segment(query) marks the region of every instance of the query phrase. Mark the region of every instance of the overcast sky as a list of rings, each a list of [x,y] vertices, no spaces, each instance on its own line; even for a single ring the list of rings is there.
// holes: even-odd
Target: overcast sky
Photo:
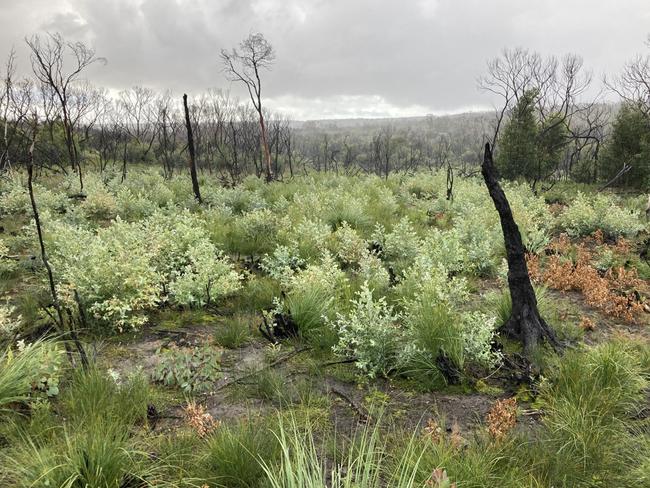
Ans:
[[[69,39],[86,41],[109,62],[104,66],[95,65],[87,77],[94,83],[117,91],[135,85],[196,94],[209,88],[231,88],[234,93],[245,94],[226,80],[218,60],[219,49],[233,47],[251,32],[262,32],[275,48],[278,57],[272,71],[265,75],[263,93],[271,108],[284,111],[295,119],[404,116],[467,111],[491,107],[491,97],[477,89],[476,80],[485,70],[486,61],[506,47],[525,47],[546,54],[561,55],[571,51],[581,55],[598,80],[605,73],[616,73],[628,58],[648,50],[643,44],[650,31],[650,0],[242,0],[0,0],[0,46],[4,57],[15,44],[22,70],[29,67],[23,37],[42,32],[59,32]]]

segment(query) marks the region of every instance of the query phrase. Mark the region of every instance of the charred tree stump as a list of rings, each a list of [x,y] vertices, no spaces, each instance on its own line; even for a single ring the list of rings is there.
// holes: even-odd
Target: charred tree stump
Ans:
[[[448,163],[447,170],[447,186],[446,199],[449,201],[453,201],[453,191],[454,177],[452,165]]]
[[[553,348],[558,349],[560,344],[553,330],[540,315],[534,290],[531,283],[525,258],[525,250],[519,229],[513,217],[511,208],[504,192],[499,183],[493,161],[490,145],[488,142],[485,146],[484,158],[481,170],[483,177],[491,198],[499,215],[505,244],[508,267],[508,283],[512,304],[511,316],[502,328],[505,333],[522,342],[525,354],[529,354],[541,340],[546,340]]]
[[[200,193],[198,180],[196,167],[195,152],[194,141],[187,100],[187,94],[183,94],[183,102],[188,142],[189,160],[189,167],[191,176],[193,192],[196,200],[200,203],[202,203],[202,199]]]

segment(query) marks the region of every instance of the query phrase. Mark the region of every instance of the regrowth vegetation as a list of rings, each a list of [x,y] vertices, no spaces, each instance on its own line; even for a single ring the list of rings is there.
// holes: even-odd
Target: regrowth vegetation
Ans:
[[[2,412],[0,481],[16,486],[162,486],[495,486],[640,486],[648,480],[649,442],[643,420],[650,356],[644,336],[648,268],[640,252],[646,227],[637,199],[579,193],[565,196],[565,206],[549,205],[525,184],[502,182],[519,227],[532,280],[548,287],[536,295],[541,314],[572,347],[560,357],[543,343],[523,358],[521,346],[498,332],[513,312],[506,285],[506,255],[498,215],[480,178],[456,178],[453,201],[446,198],[446,174],[438,173],[399,177],[314,175],[268,184],[253,177],[230,189],[201,174],[202,205],[194,199],[189,178],[139,169],[122,182],[121,173],[85,174],[86,199],[73,198],[75,176],[40,176],[35,184],[48,256],[63,310],[76,324],[91,361],[87,371],[74,369],[66,358],[65,338],[52,332],[53,306],[38,248],[22,174],[3,179],[0,191],[3,226],[0,266],[4,280],[0,310],[0,408]],[[443,411],[432,407],[438,394],[449,401],[481,403]],[[609,339],[607,335],[626,321],[639,338]],[[465,411],[476,411],[477,421],[457,420]],[[585,347],[580,337],[603,344]]]

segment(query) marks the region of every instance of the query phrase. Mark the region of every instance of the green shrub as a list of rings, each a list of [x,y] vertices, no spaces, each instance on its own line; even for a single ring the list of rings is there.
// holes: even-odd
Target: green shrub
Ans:
[[[355,273],[361,282],[367,282],[369,287],[375,294],[380,295],[385,294],[389,289],[391,282],[390,274],[384,266],[381,260],[373,253],[366,252],[359,262],[359,268]]]
[[[298,251],[301,257],[307,261],[312,262],[318,259],[322,254],[326,243],[331,233],[331,229],[326,223],[319,219],[312,220],[301,217],[297,224],[292,225],[287,231],[285,239],[293,245]]]
[[[26,178],[23,180],[22,175],[18,175],[5,182],[3,179],[3,186],[0,190],[0,216],[5,215],[12,216],[31,215],[31,203],[26,186]],[[64,192],[54,192],[37,183],[33,185],[35,197],[38,203],[40,211],[46,213],[60,214],[66,212],[69,205],[68,198]]]
[[[296,250],[287,246],[277,246],[272,254],[265,255],[260,262],[260,266],[265,273],[285,287],[289,285],[291,279],[297,271],[305,266],[305,260],[301,258]]]
[[[116,214],[125,220],[131,222],[142,220],[150,216],[159,208],[155,201],[151,200],[151,195],[144,194],[139,190],[133,190],[128,187],[120,186],[116,191]]]
[[[27,401],[32,393],[41,392],[48,396],[56,396],[59,392],[59,382],[64,362],[63,351],[55,342],[47,340],[41,340],[27,345],[21,342],[17,350],[6,348],[0,356],[0,411],[8,408],[10,404]]]
[[[643,228],[639,218],[639,213],[621,208],[612,197],[597,193],[589,196],[579,192],[568,207],[557,217],[557,226],[572,237],[587,236],[599,229],[608,237],[633,236]]]
[[[22,316],[18,315],[17,317],[15,307],[7,305],[0,304],[0,344],[5,340],[10,340],[14,337],[21,325]]]
[[[169,284],[169,300],[178,305],[202,306],[211,304],[216,298],[233,294],[241,287],[240,281],[242,277],[213,245],[206,240],[194,246],[188,254],[188,262],[181,270],[176,270],[174,279]]]
[[[81,207],[85,213],[90,219],[97,220],[110,220],[114,218],[118,215],[118,206],[115,197],[103,187],[98,186],[88,191],[87,196],[81,205]]]
[[[50,257],[55,270],[60,296],[66,308],[76,311],[77,305],[74,291],[78,293],[95,324],[109,329],[121,331],[142,326],[147,320],[146,312],[163,301],[189,306],[204,305],[239,290],[242,276],[236,271],[230,262],[210,241],[200,221],[185,211],[168,215],[158,213],[141,223],[127,223],[117,219],[111,225],[96,232],[67,224],[53,223],[48,227]]]
[[[190,348],[172,348],[156,352],[159,356],[159,361],[152,373],[152,379],[167,386],[179,388],[187,393],[198,393],[210,390],[221,376],[220,367],[220,353],[208,346]]]
[[[465,312],[461,314],[461,323],[463,347],[464,353],[467,361],[488,369],[494,368],[501,364],[502,358],[502,354],[492,348],[496,335],[496,318],[477,311]]]
[[[3,279],[13,276],[18,269],[18,263],[13,259],[9,258],[10,254],[10,250],[3,239],[0,237],[0,278]]]
[[[239,289],[242,277],[209,239],[208,234],[199,219],[185,211],[173,215],[156,214],[145,222],[144,234],[149,238],[148,245],[151,250],[151,261],[155,269],[162,277],[162,286],[168,293],[168,299],[173,303],[180,305],[205,305],[219,297],[228,296]]]
[[[398,276],[401,276],[406,269],[413,264],[417,255],[421,253],[422,243],[408,218],[402,218],[395,226],[391,232],[386,232],[381,225],[376,226],[372,237],[373,241],[379,244],[381,248],[380,255],[381,259],[390,265]]]
[[[361,260],[368,252],[366,243],[355,229],[351,228],[347,222],[343,221],[331,235],[330,239],[330,250],[343,264],[348,266],[353,265],[358,265]]]
[[[339,342],[332,348],[336,353],[346,357],[354,358],[356,367],[365,375],[371,378],[378,376],[385,376],[397,367],[400,348],[403,342],[403,333],[398,323],[399,317],[387,303],[384,297],[375,300],[371,291],[365,283],[355,299],[351,301],[352,308],[348,314],[338,314],[334,326],[339,335]]]
[[[101,326],[120,331],[141,326],[147,319],[145,312],[159,303],[161,276],[151,264],[150,237],[145,234],[139,224],[130,224],[118,220],[109,227],[101,229],[95,234],[91,231],[61,223],[48,225],[47,230],[50,238],[47,244],[52,265],[56,272],[59,295],[66,308],[76,310],[77,306],[74,291],[78,293],[91,319]]]

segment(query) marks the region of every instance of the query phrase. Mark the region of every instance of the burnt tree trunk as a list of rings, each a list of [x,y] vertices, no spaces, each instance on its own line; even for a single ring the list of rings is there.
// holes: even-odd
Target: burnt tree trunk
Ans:
[[[523,343],[525,353],[529,354],[541,340],[547,340],[550,345],[557,349],[560,345],[553,330],[540,315],[534,290],[531,283],[525,258],[525,250],[519,230],[512,213],[511,208],[504,192],[499,183],[493,161],[490,144],[486,143],[484,157],[481,171],[491,198],[499,214],[505,244],[508,267],[508,283],[512,304],[512,311],[510,317],[503,327],[503,331],[510,336],[515,338]]]
[[[258,95],[258,107],[261,140],[263,151],[265,163],[266,177],[266,182],[271,182],[274,178],[274,174],[272,168],[272,160],[269,146],[268,142],[267,131],[266,126],[261,107],[261,102]]]
[[[60,333],[65,333],[65,323],[55,284],[51,267],[48,260],[43,237],[41,223],[33,188],[34,147],[35,148],[38,126],[38,119],[35,112],[32,139],[28,152],[27,169],[28,177],[27,184],[37,235],[41,253],[41,258],[44,266],[47,272],[51,296],[56,313],[55,321]],[[86,353],[71,323],[69,332],[80,356],[82,366],[86,371],[89,365]],[[70,347],[66,340],[64,346],[68,357],[72,365],[76,364]]]
[[[196,200],[200,203],[202,203],[202,199],[200,193],[198,180],[197,176],[195,154],[194,142],[187,101],[187,95],[183,94],[183,101],[185,116],[185,122],[187,131],[189,158],[189,165],[192,183],[193,192]]]

